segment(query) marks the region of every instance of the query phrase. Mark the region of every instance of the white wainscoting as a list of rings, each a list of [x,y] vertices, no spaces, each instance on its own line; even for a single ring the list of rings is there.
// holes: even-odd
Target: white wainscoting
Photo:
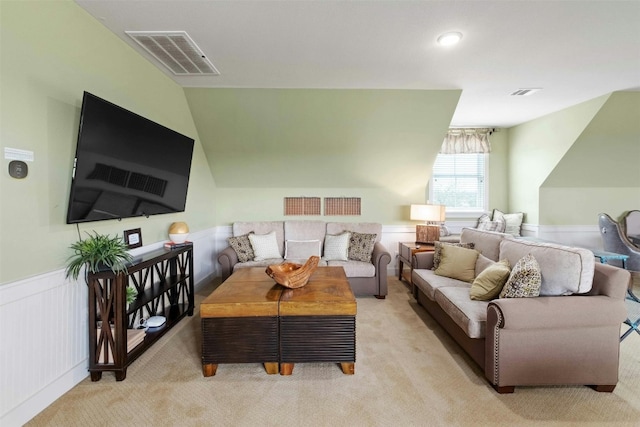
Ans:
[[[83,280],[73,281],[65,278],[63,269],[0,286],[0,426],[21,426],[82,380],[88,376],[88,355],[87,332],[88,310],[88,290]],[[190,234],[189,239],[194,243],[194,271],[195,287],[200,286],[216,276],[215,239],[216,229],[210,229]],[[132,250],[134,256],[163,246],[163,241],[155,244]]]
[[[21,426],[71,388],[88,376],[87,315],[87,286],[82,282],[74,282],[65,278],[63,269],[0,286],[0,426]],[[194,244],[194,271],[196,288],[219,275],[218,253],[227,246],[227,238],[232,235],[231,226],[220,226],[191,234],[189,238]],[[524,224],[523,235],[534,236],[562,243],[592,248],[601,248],[598,226],[541,226]],[[398,242],[410,242],[415,240],[415,225],[391,225],[383,227],[382,242],[391,254],[392,260],[388,268],[388,275],[396,276]],[[447,221],[447,226],[452,233],[459,233],[463,227],[473,227],[475,223]],[[162,242],[132,250],[134,256],[141,253],[161,247]]]

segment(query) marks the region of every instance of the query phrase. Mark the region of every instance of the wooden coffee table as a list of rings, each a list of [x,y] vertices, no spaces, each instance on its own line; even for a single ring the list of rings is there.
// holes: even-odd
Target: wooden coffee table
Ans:
[[[342,267],[318,267],[305,287],[297,289],[287,289],[275,283],[265,272],[265,268],[246,268],[235,272],[207,298],[201,303],[200,310],[202,321],[202,367],[204,376],[214,376],[219,363],[263,363],[268,374],[279,372],[283,375],[291,375],[295,363],[312,362],[338,362],[345,374],[353,374],[355,367],[355,329],[356,301]]]
[[[281,295],[279,313],[280,335],[280,374],[290,375],[296,362],[338,362],[344,374],[354,374],[356,350],[355,339],[356,301],[342,267],[318,267],[305,287],[297,289],[285,289]]]
[[[279,372],[278,329],[278,306],[283,288],[266,275],[264,268],[246,268],[234,273],[199,305],[202,324],[202,367],[204,376],[214,376],[219,363],[263,363],[268,374],[274,374]]]

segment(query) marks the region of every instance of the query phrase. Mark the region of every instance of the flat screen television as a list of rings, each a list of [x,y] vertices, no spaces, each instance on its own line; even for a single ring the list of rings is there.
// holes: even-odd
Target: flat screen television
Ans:
[[[193,139],[172,130],[87,92],[84,91],[74,167],[66,223],[75,223],[180,212],[185,209],[194,143]]]

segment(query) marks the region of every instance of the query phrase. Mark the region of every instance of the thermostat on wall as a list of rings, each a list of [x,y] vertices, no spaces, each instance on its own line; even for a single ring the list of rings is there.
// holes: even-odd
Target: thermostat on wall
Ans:
[[[26,177],[28,173],[28,168],[27,164],[23,161],[19,160],[14,160],[9,163],[8,171],[10,176],[17,179],[21,179]]]

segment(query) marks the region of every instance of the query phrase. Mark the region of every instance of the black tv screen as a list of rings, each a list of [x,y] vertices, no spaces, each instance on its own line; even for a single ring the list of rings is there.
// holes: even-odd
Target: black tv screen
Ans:
[[[184,211],[185,207],[193,150],[195,140],[84,91],[80,121],[75,162],[67,215],[67,223],[74,223],[180,212]]]

